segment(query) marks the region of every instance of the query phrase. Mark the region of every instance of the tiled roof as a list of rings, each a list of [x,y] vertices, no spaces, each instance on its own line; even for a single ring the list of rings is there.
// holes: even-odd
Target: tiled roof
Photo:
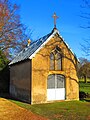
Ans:
[[[62,38],[63,41],[67,47],[72,53],[75,57],[76,57],[74,53],[72,51],[68,45],[60,35],[58,30],[57,29],[53,29],[51,33],[48,34],[43,37],[42,37],[39,39],[33,42],[31,42],[31,44],[22,50],[9,64],[10,65],[11,65],[18,62],[29,59],[32,59],[35,55],[43,46],[44,45],[57,33],[58,33],[60,38]]]
[[[18,54],[17,55],[9,64],[9,65],[22,61],[27,59],[40,47],[49,37],[52,33],[50,33],[41,38],[35,41],[30,43],[30,46],[27,46]]]

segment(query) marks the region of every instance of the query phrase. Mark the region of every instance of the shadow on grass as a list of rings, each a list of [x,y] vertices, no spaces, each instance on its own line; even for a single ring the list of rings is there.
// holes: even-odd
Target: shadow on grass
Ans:
[[[16,101],[20,101],[21,102],[30,104],[30,102],[28,102],[24,101],[12,96],[8,93],[0,93],[0,98],[4,98],[8,100],[10,100],[14,101],[12,100]]]
[[[90,99],[83,99],[87,102],[90,102]]]
[[[81,101],[83,101],[90,102],[90,94],[87,93],[87,95],[85,92],[81,91],[79,93],[79,97]]]
[[[14,97],[13,97],[8,93],[2,92],[4,93],[0,93],[0,98],[5,98],[6,99],[18,101],[26,103],[28,103],[28,102],[23,101]],[[79,93],[79,97],[81,101],[83,101],[90,102],[90,94],[87,93],[87,95],[85,92],[81,91]],[[29,103],[29,104],[30,104],[31,103]]]

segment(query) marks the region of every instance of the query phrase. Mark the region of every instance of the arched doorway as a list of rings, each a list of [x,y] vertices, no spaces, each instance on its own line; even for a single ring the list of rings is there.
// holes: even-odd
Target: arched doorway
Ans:
[[[50,100],[65,100],[65,77],[63,75],[59,74],[52,74],[48,76],[47,85],[47,98],[48,102]]]

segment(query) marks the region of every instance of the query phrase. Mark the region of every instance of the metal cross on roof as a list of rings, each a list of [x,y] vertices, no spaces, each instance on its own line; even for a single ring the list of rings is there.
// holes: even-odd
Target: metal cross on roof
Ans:
[[[52,16],[54,19],[54,28],[56,28],[56,20],[58,17],[55,12],[53,16]]]

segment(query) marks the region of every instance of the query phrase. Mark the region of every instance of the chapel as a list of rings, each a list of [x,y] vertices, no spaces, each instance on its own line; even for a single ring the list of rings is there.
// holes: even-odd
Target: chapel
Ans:
[[[69,46],[62,37],[56,27],[56,19],[57,17],[55,13],[54,15],[54,27],[52,31],[51,29],[51,32],[35,41],[32,42],[28,41],[28,45],[19,53],[17,55],[9,64],[10,68],[10,94],[14,97],[20,100],[27,102],[31,104],[45,103],[49,102],[67,100],[79,100],[79,89],[77,73],[77,68],[78,60],[76,56],[69,47]]]

